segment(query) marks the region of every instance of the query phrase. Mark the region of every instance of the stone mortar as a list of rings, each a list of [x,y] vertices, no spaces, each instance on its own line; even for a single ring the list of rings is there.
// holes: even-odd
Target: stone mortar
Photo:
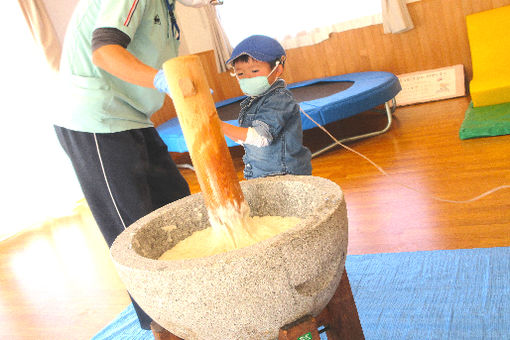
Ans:
[[[158,261],[158,257],[175,244],[198,230],[208,227],[208,214],[201,194],[195,194],[167,205],[142,218],[127,228],[115,241],[111,248],[111,255],[121,278],[131,295],[154,320],[177,336],[187,340],[276,339],[280,328],[307,315],[315,316],[323,310],[336,290],[344,269],[348,235],[347,215],[343,193],[336,183],[319,177],[286,175],[240,182],[252,216],[278,215],[302,217],[303,221],[293,228],[274,237],[245,248],[204,258],[169,261]],[[177,226],[172,231],[171,225]]]

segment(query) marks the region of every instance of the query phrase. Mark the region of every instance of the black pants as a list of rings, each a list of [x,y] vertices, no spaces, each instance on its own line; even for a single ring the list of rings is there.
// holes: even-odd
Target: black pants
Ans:
[[[93,215],[109,247],[111,246],[117,236],[135,221],[162,206],[188,195],[190,193],[188,185],[178,170],[165,145],[154,128],[148,128],[132,130],[115,133],[91,133],[74,131],[60,127],[55,126],[56,133],[63,148],[70,158],[85,197]],[[141,327],[145,329],[150,329],[151,318],[140,308],[136,302],[132,299]]]

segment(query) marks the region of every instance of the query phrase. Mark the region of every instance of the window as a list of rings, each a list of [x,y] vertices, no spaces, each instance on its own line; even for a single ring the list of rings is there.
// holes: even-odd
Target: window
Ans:
[[[255,1],[239,0],[226,0],[222,6],[216,6],[223,27],[232,45],[236,46],[242,39],[254,34],[261,34],[270,36],[280,41],[287,48],[296,47],[316,43],[326,39],[330,32],[339,31],[357,27],[380,23],[381,9],[381,0],[362,0],[356,1],[322,0],[309,1],[299,0],[259,0]],[[300,43],[296,46],[291,42],[296,36],[316,33],[323,30],[320,40],[314,39],[308,43]],[[337,24],[356,21],[356,26],[342,25]],[[359,23],[359,18],[368,18],[363,25]]]
[[[3,163],[1,170],[1,179],[2,197],[9,208],[3,209],[2,215],[4,223],[0,231],[0,240],[26,228],[38,225],[49,218],[68,215],[83,196],[70,162],[58,142],[52,124],[52,114],[58,107],[57,103],[61,99],[56,84],[56,74],[50,69],[40,47],[36,45],[17,1],[6,1],[4,9],[5,17],[9,20],[2,22],[5,34],[3,43],[11,48],[6,48],[0,57],[3,67],[2,78],[5,85],[2,103],[3,115],[2,121],[4,129],[0,135]]]

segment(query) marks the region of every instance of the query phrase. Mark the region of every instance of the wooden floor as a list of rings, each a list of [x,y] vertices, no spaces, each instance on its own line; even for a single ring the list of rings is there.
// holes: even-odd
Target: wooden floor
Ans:
[[[398,108],[391,130],[382,135],[348,145],[369,157],[389,173],[388,177],[380,174],[372,165],[351,152],[338,148],[313,159],[313,175],[328,178],[342,187],[346,198],[349,220],[349,253],[354,254],[485,247],[510,246],[510,190],[503,190],[472,203],[454,204],[433,200],[431,196],[454,200],[469,199],[497,186],[510,184],[510,136],[505,136],[461,141],[457,135],[470,98],[459,98],[450,100]],[[78,215],[54,220],[41,227],[0,243],[0,339],[88,339],[108,323],[129,304],[129,300],[110,260],[108,250],[95,226],[89,211],[84,207]],[[384,114],[371,113],[327,128],[347,135],[367,124],[371,126],[384,124]],[[306,133],[305,141],[313,150],[330,143],[320,130]],[[232,152],[240,180],[242,176],[241,150],[234,148]],[[199,190],[193,171],[182,169],[194,193]],[[178,162],[187,161],[185,156],[175,155]],[[399,183],[415,188],[418,192],[402,187]]]

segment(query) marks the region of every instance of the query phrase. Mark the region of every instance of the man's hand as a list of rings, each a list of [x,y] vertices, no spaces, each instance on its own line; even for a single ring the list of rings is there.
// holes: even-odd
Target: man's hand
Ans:
[[[168,96],[172,97],[170,91],[168,87],[168,83],[166,79],[166,77],[163,70],[159,70],[156,74],[153,81],[154,86],[158,91],[162,93],[166,93]]]

